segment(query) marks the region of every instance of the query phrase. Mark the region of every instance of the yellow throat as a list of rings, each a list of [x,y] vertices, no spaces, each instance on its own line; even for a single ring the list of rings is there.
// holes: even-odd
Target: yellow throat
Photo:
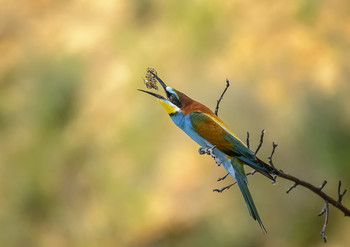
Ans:
[[[180,108],[170,102],[162,100],[163,99],[157,99],[160,104],[164,107],[168,114],[173,114],[177,112],[181,111]]]

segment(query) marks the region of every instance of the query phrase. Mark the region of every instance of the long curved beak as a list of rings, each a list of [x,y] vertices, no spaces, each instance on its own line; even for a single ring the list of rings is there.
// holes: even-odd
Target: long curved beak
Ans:
[[[167,88],[166,84],[155,74],[151,71],[150,72],[158,81],[162,86],[166,94],[167,94],[166,88]],[[139,91],[147,93],[155,97],[161,99],[165,99],[166,101],[166,98],[158,94],[144,90],[140,89],[138,89]]]
[[[164,97],[158,94],[144,90],[140,89],[136,89],[142,92],[147,93],[157,98],[162,99],[166,99]]]

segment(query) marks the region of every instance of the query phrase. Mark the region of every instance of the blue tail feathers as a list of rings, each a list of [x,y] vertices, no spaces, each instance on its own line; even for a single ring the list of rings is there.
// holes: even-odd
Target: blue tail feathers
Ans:
[[[259,224],[264,233],[268,233],[267,232],[261,220],[249,190],[248,187],[247,179],[244,173],[243,166],[240,161],[235,158],[231,159],[234,174],[230,173],[235,178],[240,189],[246,204],[249,212],[253,219],[258,221]]]
[[[249,212],[253,219],[258,221],[259,224],[264,233],[268,233],[267,232],[260,218],[256,208],[248,187],[245,176],[242,176],[239,171],[237,172],[236,173],[236,180],[239,187],[243,196]]]

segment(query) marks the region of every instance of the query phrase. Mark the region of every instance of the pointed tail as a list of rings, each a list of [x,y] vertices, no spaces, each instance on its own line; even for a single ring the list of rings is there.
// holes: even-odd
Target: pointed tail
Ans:
[[[243,196],[248,209],[250,214],[253,218],[255,220],[257,220],[260,226],[264,233],[268,233],[267,232],[260,218],[256,208],[248,187],[247,180],[245,175],[244,172],[242,173],[243,168],[242,165],[241,164],[237,164],[239,162],[240,163],[236,158],[232,159],[232,163],[237,163],[235,164],[232,164],[234,168],[235,172],[235,178]],[[242,169],[240,169],[239,165],[240,167],[241,165]]]

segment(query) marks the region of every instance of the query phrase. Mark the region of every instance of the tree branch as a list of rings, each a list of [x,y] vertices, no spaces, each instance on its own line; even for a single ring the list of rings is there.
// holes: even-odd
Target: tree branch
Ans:
[[[273,164],[272,158],[277,145],[273,142],[273,149],[271,154],[269,158],[269,162],[271,166],[275,170],[278,177],[286,179],[294,182],[292,186],[285,192],[288,193],[294,188],[298,185],[306,188],[310,190],[319,196],[324,199],[325,203],[322,211],[318,216],[325,214],[325,220],[320,234],[325,244],[327,241],[325,231],[329,218],[329,203],[330,203],[344,213],[344,216],[350,216],[350,210],[344,206],[341,202],[343,197],[347,190],[345,189],[341,194],[341,181],[339,181],[338,188],[338,200],[336,200],[327,194],[322,191],[322,190],[328,182],[325,179],[320,186],[316,187],[310,183],[295,177],[282,171],[283,170],[277,170]]]
[[[215,115],[219,116],[218,115],[219,105],[221,101],[223,98],[223,97],[227,90],[229,86],[230,86],[229,81],[230,80],[226,79],[226,86],[220,98],[219,99],[218,101],[217,99],[217,104],[215,110]]]
[[[336,200],[327,194],[323,192],[320,188],[315,186],[308,182],[300,179],[292,175],[286,173],[280,170],[277,176],[293,182],[295,183],[295,188],[298,184],[299,185],[306,188],[310,190],[319,196],[326,201],[327,201],[335,207],[337,208],[344,213],[344,216],[350,216],[350,210],[344,206],[341,202],[341,201]]]
[[[343,193],[339,192],[341,191],[341,181],[339,181],[338,190],[338,200],[336,200],[327,194],[322,191],[327,182],[326,180],[323,182],[321,186],[315,186],[308,182],[298,178],[281,170],[277,170],[274,165],[273,162],[273,155],[277,146],[277,144],[273,143],[273,149],[271,154],[269,158],[269,162],[275,173],[275,175],[281,178],[294,182],[294,183],[286,192],[288,193],[294,188],[299,185],[306,188],[310,190],[322,198],[329,203],[343,212],[345,216],[350,216],[350,210],[344,206],[341,202],[343,197],[346,192],[346,190],[345,189]],[[263,133],[262,131],[260,143],[261,144],[263,137]]]

